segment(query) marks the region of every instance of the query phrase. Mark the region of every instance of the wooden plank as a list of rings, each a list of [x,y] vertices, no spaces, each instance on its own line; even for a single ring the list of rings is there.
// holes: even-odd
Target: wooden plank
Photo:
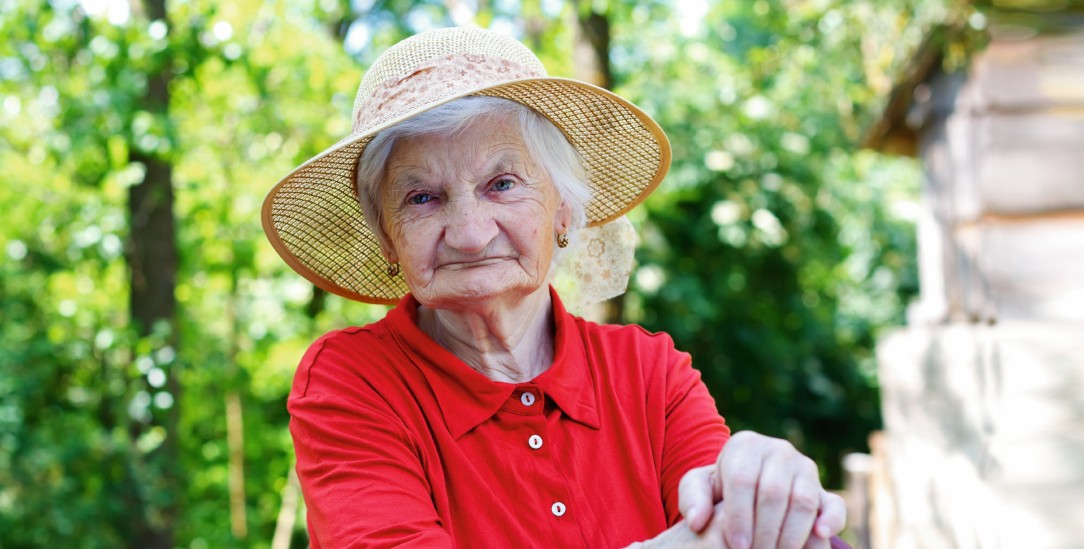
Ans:
[[[981,227],[981,250],[977,259],[986,294],[993,305],[998,320],[1019,319],[1045,319],[1084,320],[1084,217],[1051,217],[1019,222],[986,221]]]
[[[975,161],[973,166],[979,208],[982,213],[1017,214],[1078,209],[1084,210],[1084,106],[1077,113],[1035,112],[1024,115],[987,115],[974,120]]]
[[[978,96],[977,107],[985,111],[1015,111],[1084,104],[1084,33],[1077,32],[1056,36],[1040,36],[1020,41],[995,41],[976,59],[972,79],[977,84]]]

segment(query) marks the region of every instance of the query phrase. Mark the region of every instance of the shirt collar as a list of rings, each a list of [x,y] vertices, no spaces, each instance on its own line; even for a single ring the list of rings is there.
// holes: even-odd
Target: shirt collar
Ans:
[[[561,409],[571,419],[595,429],[600,429],[599,413],[597,406],[597,389],[594,369],[590,368],[580,326],[584,321],[575,317],[566,311],[555,290],[551,286],[550,290],[555,322],[555,344],[554,361],[551,367],[533,380]]]
[[[417,324],[417,301],[408,293],[387,316],[390,330],[402,350],[421,371],[432,390],[450,433],[457,439],[494,415],[519,387],[536,386],[571,419],[595,429],[600,427],[597,407],[595,380],[588,366],[586,352],[577,324],[577,319],[566,311],[555,291],[550,289],[555,321],[555,344],[554,361],[550,368],[530,382],[518,384],[494,381],[479,373],[421,331]]]

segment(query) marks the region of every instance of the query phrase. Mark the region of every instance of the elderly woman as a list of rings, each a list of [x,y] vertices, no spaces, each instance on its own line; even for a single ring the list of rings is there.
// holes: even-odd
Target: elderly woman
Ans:
[[[659,126],[639,109],[605,90],[577,81],[548,77],[536,57],[518,42],[484,30],[444,29],[415,36],[386,51],[365,75],[356,99],[352,134],[281,180],[264,202],[263,222],[272,244],[290,266],[322,288],[355,300],[396,305],[381,322],[326,334],[310,348],[299,366],[288,403],[312,546],[542,547],[827,547],[844,522],[842,501],[821,489],[815,466],[787,443],[752,433],[731,435],[688,355],[675,349],[670,337],[633,326],[598,325],[568,313],[550,283],[555,256],[576,239],[587,240],[576,276],[585,287],[604,279],[627,280],[627,274],[590,261],[618,243],[607,227],[651,193],[669,166],[669,146]]]

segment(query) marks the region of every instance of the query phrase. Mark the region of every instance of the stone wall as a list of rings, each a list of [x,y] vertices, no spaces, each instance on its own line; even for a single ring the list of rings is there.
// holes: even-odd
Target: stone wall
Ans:
[[[916,90],[907,122],[920,128],[920,156],[928,174],[919,229],[921,297],[909,312],[909,326],[881,340],[878,353],[886,429],[874,446],[879,478],[873,482],[873,546],[880,548],[1067,548],[1084,546],[1084,347],[1084,25],[1053,35],[996,35],[988,48],[976,54],[966,74],[932,74]]]

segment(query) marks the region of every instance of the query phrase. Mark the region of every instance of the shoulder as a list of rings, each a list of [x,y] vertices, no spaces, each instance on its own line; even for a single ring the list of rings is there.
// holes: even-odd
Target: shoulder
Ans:
[[[603,347],[649,354],[657,356],[656,353],[665,353],[667,357],[672,353],[688,356],[687,354],[677,350],[673,340],[670,335],[664,332],[652,332],[636,324],[623,325],[611,324],[598,324],[579,317],[573,317],[574,324],[586,343]]]
[[[587,352],[598,351],[618,351],[628,353],[657,353],[661,351],[676,352],[672,338],[664,332],[651,332],[636,324],[621,325],[617,324],[600,324],[576,315],[567,310],[556,291],[551,288],[551,293],[553,300],[553,312],[559,332],[576,335],[583,343]]]
[[[363,327],[350,327],[326,333],[309,346],[300,362],[296,372],[290,398],[295,399],[304,398],[314,393],[337,392],[347,387],[354,388],[367,384],[367,379],[378,376],[383,366],[387,366],[394,345],[383,320]]]
[[[666,384],[668,379],[677,373],[691,368],[691,356],[677,349],[671,336],[664,332],[652,332],[638,325],[598,324],[575,316],[574,323],[583,343],[583,349],[592,369],[598,372],[610,383],[620,385],[628,383],[638,386],[648,387]]]

